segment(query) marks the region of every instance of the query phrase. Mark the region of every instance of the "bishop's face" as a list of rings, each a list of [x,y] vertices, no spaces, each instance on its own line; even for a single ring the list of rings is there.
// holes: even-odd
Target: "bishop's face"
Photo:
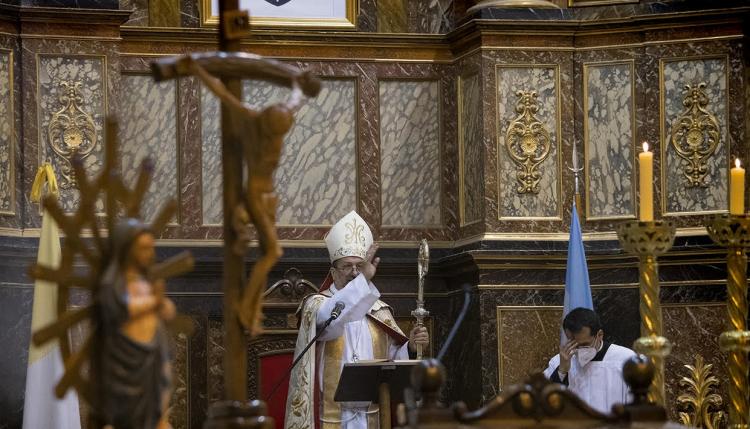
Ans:
[[[331,273],[334,283],[338,289],[342,289],[351,281],[359,275],[361,266],[363,259],[355,256],[348,256],[337,260],[332,264]]]

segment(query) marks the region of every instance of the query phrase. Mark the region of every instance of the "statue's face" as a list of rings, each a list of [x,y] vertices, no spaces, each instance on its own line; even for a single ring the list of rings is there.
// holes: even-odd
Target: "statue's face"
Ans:
[[[155,242],[154,236],[150,232],[145,232],[138,235],[132,244],[129,257],[130,263],[140,270],[146,270],[152,265],[155,259],[155,250],[154,246]]]

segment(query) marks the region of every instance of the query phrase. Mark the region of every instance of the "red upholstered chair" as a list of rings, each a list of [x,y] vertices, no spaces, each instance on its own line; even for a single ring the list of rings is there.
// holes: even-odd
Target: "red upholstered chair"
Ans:
[[[318,292],[318,288],[310,282],[302,278],[301,272],[295,268],[291,268],[285,272],[283,278],[269,287],[264,293],[264,333],[248,342],[248,388],[250,397],[264,400],[268,406],[268,415],[274,418],[277,429],[283,429],[286,403],[289,385],[288,377],[283,380],[273,396],[269,398],[275,385],[286,373],[292,362],[297,334],[297,321],[295,313],[304,296]]]
[[[293,349],[269,353],[260,357],[259,371],[260,389],[261,397],[266,401],[268,408],[268,414],[275,419],[276,429],[283,429],[286,402],[289,386],[288,376],[276,390],[272,397],[270,396],[274,387],[284,375],[291,364],[293,359]]]

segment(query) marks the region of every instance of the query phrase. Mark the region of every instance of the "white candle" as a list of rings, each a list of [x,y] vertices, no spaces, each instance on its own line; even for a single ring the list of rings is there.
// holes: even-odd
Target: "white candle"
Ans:
[[[730,214],[735,215],[740,215],[744,213],[744,193],[745,169],[740,166],[740,160],[735,158],[735,167],[730,170]]]
[[[640,221],[653,221],[653,153],[649,151],[648,143],[643,141],[643,151],[639,155],[639,180],[640,198],[639,202],[640,212]]]

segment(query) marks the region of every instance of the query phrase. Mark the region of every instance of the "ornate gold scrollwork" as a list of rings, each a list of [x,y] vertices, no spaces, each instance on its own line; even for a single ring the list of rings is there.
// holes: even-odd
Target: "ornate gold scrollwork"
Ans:
[[[684,165],[683,174],[687,179],[689,187],[706,187],[705,179],[708,174],[707,160],[714,154],[720,139],[720,129],[716,117],[705,109],[708,103],[708,97],[705,91],[706,83],[702,82],[695,86],[685,85],[686,95],[683,101],[685,109],[673,124],[670,141],[678,156],[688,163]]]
[[[551,147],[551,141],[550,136],[543,123],[538,120],[535,116],[539,109],[538,95],[536,91],[528,91],[520,90],[515,93],[520,98],[516,105],[516,111],[519,115],[511,121],[507,129],[505,143],[511,158],[518,166],[517,178],[519,182],[517,189],[518,194],[529,193],[538,193],[541,176],[538,166],[548,157]]]
[[[56,154],[65,160],[61,169],[61,188],[71,188],[76,184],[71,162],[74,154],[83,159],[90,155],[96,145],[96,131],[92,115],[82,110],[83,98],[80,91],[81,82],[64,81],[61,85],[62,90],[59,96],[59,102],[63,107],[52,115],[48,128],[48,134],[49,144]]]
[[[712,364],[704,364],[703,356],[695,355],[695,365],[683,365],[689,372],[689,376],[682,378],[679,383],[681,387],[687,388],[687,392],[680,394],[677,400],[679,407],[689,410],[687,412],[679,411],[680,422],[684,425],[694,427],[709,429],[722,429],[726,420],[726,414],[721,410],[723,401],[720,395],[712,391],[719,385],[719,379],[711,374]]]

